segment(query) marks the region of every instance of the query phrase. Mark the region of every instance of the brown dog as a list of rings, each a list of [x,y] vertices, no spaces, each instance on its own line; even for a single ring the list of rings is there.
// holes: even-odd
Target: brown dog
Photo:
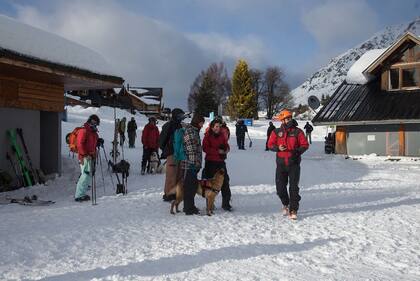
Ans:
[[[206,210],[208,216],[211,216],[214,212],[214,205],[215,199],[217,195],[220,191],[223,184],[225,172],[223,168],[217,171],[212,179],[201,181],[199,181],[197,192],[200,195],[206,198],[207,207]],[[180,203],[183,201],[184,193],[183,181],[178,181],[177,185],[171,190],[170,194],[176,194],[176,200],[172,201],[171,206],[170,213],[175,215],[174,208],[175,207],[177,213],[180,212],[178,208]]]

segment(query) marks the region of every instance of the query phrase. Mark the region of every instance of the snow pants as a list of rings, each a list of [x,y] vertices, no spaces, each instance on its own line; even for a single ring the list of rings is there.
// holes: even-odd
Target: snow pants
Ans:
[[[237,138],[237,143],[238,149],[245,149],[245,135],[238,135]]]
[[[135,147],[135,143],[136,133],[135,131],[131,132],[128,132],[129,144],[129,148],[133,148]]]
[[[184,212],[186,213],[190,213],[194,212],[195,208],[194,198],[197,191],[198,185],[198,181],[197,176],[198,172],[194,169],[186,169],[188,170],[183,170],[184,178]]]
[[[92,181],[92,170],[93,160],[90,158],[85,157],[83,160],[82,164],[80,166],[81,170],[81,174],[77,183],[76,191],[75,195],[75,199],[79,198],[85,195],[88,188]]]
[[[310,145],[311,143],[312,145],[311,133],[312,132],[306,132],[306,138]]]
[[[222,196],[222,207],[226,207],[230,205],[231,195],[230,185],[229,183],[230,179],[228,174],[227,172],[226,163],[223,161],[215,162],[217,161],[205,161],[205,165],[204,169],[202,173],[202,178],[205,179],[209,179],[213,178],[216,172],[220,169],[224,169],[225,173],[224,180],[221,190]]]
[[[172,188],[174,188],[180,178],[180,171],[179,164],[176,163],[173,155],[171,155],[167,157],[166,168],[165,182],[164,193],[166,196],[170,192]]]
[[[300,167],[300,163],[289,163],[289,165],[285,165],[284,159],[276,157],[276,162],[277,166],[276,171],[276,185],[277,193],[283,205],[288,206],[291,211],[298,211],[299,207],[299,202],[301,198],[299,194]],[[287,186],[289,183],[289,191],[288,193]]]

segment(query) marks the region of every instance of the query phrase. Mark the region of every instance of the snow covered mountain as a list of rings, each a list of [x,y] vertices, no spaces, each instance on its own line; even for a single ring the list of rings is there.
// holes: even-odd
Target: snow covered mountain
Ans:
[[[323,95],[332,95],[337,88],[344,80],[350,67],[366,52],[373,49],[381,49],[386,48],[396,41],[401,36],[406,32],[409,31],[420,36],[420,17],[411,22],[387,27],[383,30],[377,33],[371,38],[340,55],[332,59],[329,64],[323,67],[316,72],[307,80],[301,85],[293,90],[291,93],[294,98],[295,104],[307,104],[307,98],[312,95],[314,95],[320,98]]]

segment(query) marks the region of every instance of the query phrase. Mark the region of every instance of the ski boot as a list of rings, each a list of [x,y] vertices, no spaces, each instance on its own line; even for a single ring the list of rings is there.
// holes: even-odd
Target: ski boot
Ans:
[[[289,209],[287,205],[283,205],[282,210],[282,215],[284,216],[288,216],[289,214]]]
[[[297,220],[297,212],[292,210],[289,212],[289,219],[293,220]]]

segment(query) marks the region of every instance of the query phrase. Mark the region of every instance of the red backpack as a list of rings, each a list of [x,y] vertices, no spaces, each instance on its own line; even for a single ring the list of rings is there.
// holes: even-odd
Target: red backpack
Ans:
[[[74,153],[78,153],[77,144],[77,136],[80,130],[85,128],[83,127],[76,127],[72,132],[67,134],[66,137],[66,143],[68,144],[69,148],[70,151]]]

